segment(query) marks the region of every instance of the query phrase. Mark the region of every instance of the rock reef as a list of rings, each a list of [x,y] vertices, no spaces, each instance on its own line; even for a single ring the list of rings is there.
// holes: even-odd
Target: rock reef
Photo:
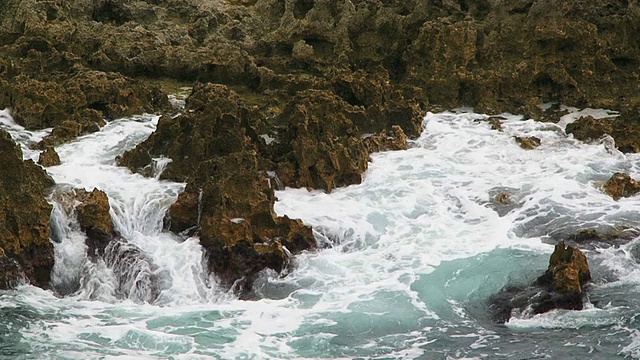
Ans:
[[[484,113],[524,113],[537,120],[559,119],[558,113],[544,112],[538,105],[549,101],[580,107],[604,107],[621,112],[615,120],[582,119],[567,127],[567,132],[586,140],[610,134],[622,152],[640,151],[637,120],[640,50],[635,43],[640,34],[640,6],[634,2],[572,0],[480,1],[356,0],[352,1],[240,0],[82,0],[78,1],[6,0],[0,13],[0,108],[11,108],[17,122],[29,129],[54,128],[37,146],[44,150],[98,129],[111,119],[141,112],[164,113],[154,135],[118,160],[121,164],[149,176],[152,157],[165,156],[172,160],[161,177],[188,183],[185,191],[168,213],[173,232],[198,233],[209,254],[209,267],[229,285],[240,278],[248,279],[265,266],[278,271],[286,268],[288,254],[315,247],[311,230],[296,220],[277,217],[273,211],[274,189],[283,185],[327,190],[360,182],[372,151],[406,148],[406,139],[420,136],[424,112],[469,105]],[[185,85],[194,87],[183,112],[177,116],[166,95]],[[38,220],[47,207],[36,202],[29,214]],[[20,204],[19,192],[8,192],[6,203]],[[7,245],[5,255],[12,258],[25,251]],[[54,166],[55,158],[47,151],[41,163]],[[37,227],[37,239],[46,238],[46,227]],[[501,124],[496,117],[491,125],[499,131]],[[24,270],[32,280],[39,271]],[[105,235],[109,229],[87,227]],[[524,145],[529,148],[539,145],[532,139]],[[43,274],[36,283],[47,282]]]

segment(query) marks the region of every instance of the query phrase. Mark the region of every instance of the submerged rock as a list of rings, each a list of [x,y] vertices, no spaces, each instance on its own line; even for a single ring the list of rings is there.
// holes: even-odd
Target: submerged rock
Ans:
[[[20,279],[16,276],[22,273],[27,280],[33,284],[45,288],[49,287],[51,271],[54,263],[53,246],[50,240],[50,232],[49,221],[52,207],[45,199],[45,194],[54,183],[42,168],[30,160],[23,160],[22,152],[20,148],[6,131],[0,129],[0,188],[0,246],[3,250],[4,255],[0,261],[5,270],[3,284],[15,285]]]
[[[618,200],[622,197],[629,197],[634,195],[640,192],[640,183],[632,178],[627,174],[618,172],[613,175],[602,187],[604,192],[611,196],[614,200]]]
[[[61,163],[59,156],[53,147],[47,147],[40,155],[37,163],[45,167],[60,165]]]
[[[555,309],[582,310],[585,284],[590,281],[591,277],[586,257],[578,248],[571,246],[566,247],[564,242],[560,241],[555,247],[549,261],[549,266],[543,275],[539,277],[530,285],[526,287],[509,286],[504,288],[497,294],[492,296],[489,300],[489,310],[491,318],[495,321],[501,323],[508,321],[516,313],[531,315],[539,314]]]
[[[5,290],[12,289],[19,285],[27,279],[23,273],[21,268],[17,261],[5,255],[4,250],[0,249],[0,290]]]
[[[533,136],[529,137],[520,137],[516,136],[515,138],[516,142],[520,145],[520,147],[527,150],[531,150],[536,148],[541,145],[541,140],[538,138]]]
[[[117,280],[116,297],[120,299],[128,299],[138,303],[153,303],[158,297],[160,293],[158,282],[158,277],[156,273],[157,267],[145,253],[138,247],[130,243],[120,240],[112,240],[105,249],[104,258],[106,265],[111,268]]]

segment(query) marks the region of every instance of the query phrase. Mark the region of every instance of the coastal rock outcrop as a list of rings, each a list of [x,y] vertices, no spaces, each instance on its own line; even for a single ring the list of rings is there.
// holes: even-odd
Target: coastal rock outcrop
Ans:
[[[591,116],[585,116],[566,126],[566,130],[567,134],[572,134],[576,139],[584,141],[596,141],[606,134],[611,136],[614,139],[616,148],[622,152],[627,153],[635,153],[640,151],[640,114],[637,109],[627,109],[617,116],[597,119]]]
[[[258,150],[267,148],[264,139],[257,134],[254,113],[241,99],[238,95],[223,85],[202,84],[194,87],[193,92],[186,102],[186,108],[191,111],[175,118],[165,117],[161,118],[156,132],[140,145],[122,156],[120,162],[134,170],[144,170],[150,163],[153,157],[163,155],[172,159],[160,177],[188,182],[185,190],[168,212],[170,229],[176,233],[199,234],[201,243],[208,253],[209,268],[229,287],[241,278],[245,280],[238,290],[243,293],[248,290],[253,276],[263,269],[270,268],[279,271],[286,269],[290,253],[294,254],[315,247],[315,240],[310,228],[303,225],[300,221],[277,216],[273,210],[275,200],[273,184],[267,172],[259,164],[267,165],[272,163],[259,155]]]
[[[6,286],[15,285],[18,281],[17,276],[23,277],[33,284],[45,288],[49,287],[50,275],[54,263],[53,246],[50,240],[50,232],[49,223],[52,207],[45,199],[46,192],[54,183],[41,167],[30,160],[23,160],[22,152],[20,148],[6,131],[0,129],[0,189],[0,248],[3,249],[0,262],[5,270],[0,286]]]
[[[45,167],[60,165],[61,163],[59,156],[53,147],[48,147],[39,155],[38,164],[39,164]]]
[[[584,287],[591,278],[590,270],[585,255],[577,248],[573,246],[566,246],[561,240],[555,247],[549,261],[549,266],[543,275],[539,277],[530,285],[526,287],[508,286],[490,298],[489,312],[493,320],[500,323],[508,321],[515,312],[524,315],[533,315],[543,313],[555,309],[582,310],[583,306]]]
[[[640,192],[640,183],[637,181],[631,178],[628,174],[617,172],[610,179],[606,181],[602,188],[604,192],[611,196],[615,201],[623,197],[629,197],[634,195]]]
[[[103,255],[107,245],[118,235],[114,228],[112,219],[110,213],[109,199],[105,192],[95,188],[90,192],[84,189],[70,189],[60,188],[53,193],[52,197],[62,207],[67,216],[74,216],[80,229],[86,234],[85,242],[87,246],[87,253],[91,259]]]

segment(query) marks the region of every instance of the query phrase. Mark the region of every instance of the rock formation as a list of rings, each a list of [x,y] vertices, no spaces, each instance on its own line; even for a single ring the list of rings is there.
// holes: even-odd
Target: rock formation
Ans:
[[[74,216],[76,219],[80,228],[86,235],[87,254],[92,258],[103,255],[106,246],[118,235],[115,231],[110,213],[110,209],[109,200],[105,192],[94,188],[90,193],[84,189],[72,189],[68,190],[62,189],[54,193],[53,197],[56,202],[61,205],[67,216]]]
[[[517,143],[518,143],[520,147],[526,150],[531,150],[536,148],[541,144],[541,140],[538,138],[533,136],[529,137],[520,137],[516,136],[515,139]]]
[[[59,156],[53,147],[48,147],[39,155],[38,164],[39,164],[45,167],[60,165],[61,163]]]
[[[628,174],[616,172],[610,179],[606,181],[602,188],[605,193],[611,196],[614,200],[618,200],[622,197],[629,197],[634,195],[640,192],[640,184],[639,182],[631,178]]]
[[[582,117],[576,121],[567,125],[566,130],[567,134],[572,134],[576,139],[584,141],[594,141],[599,139],[606,134],[611,136],[615,140],[615,144],[618,150],[627,153],[634,153],[640,151],[640,115],[637,109],[629,109],[622,112],[619,116],[607,118],[596,119],[590,116]]]
[[[209,251],[230,251],[229,263],[239,264],[243,253],[259,254],[267,267],[282,269],[280,245],[299,235],[301,249],[311,246],[309,229],[292,220],[276,218],[269,206],[274,197],[268,181],[277,177],[284,185],[328,190],[360,181],[370,151],[403,148],[403,133],[410,138],[419,136],[424,112],[466,105],[488,113],[522,113],[539,120],[558,119],[559,113],[540,110],[539,104],[552,101],[575,106],[603,107],[622,111],[610,130],[605,124],[595,131],[579,129],[589,119],[566,127],[578,139],[610,132],[621,151],[639,151],[636,113],[640,100],[635,95],[639,76],[640,52],[635,42],[640,34],[640,6],[634,2],[596,2],[585,0],[476,1],[356,0],[346,2],[279,0],[221,0],[204,2],[195,0],[88,0],[74,1],[6,0],[0,13],[0,108],[11,107],[17,122],[31,129],[55,127],[39,145],[42,150],[96,130],[108,120],[134,113],[171,111],[165,92],[196,83],[183,116],[161,118],[156,134],[120,160],[123,165],[144,174],[152,156],[164,155],[172,159],[162,177],[187,182],[187,189],[170,212],[174,231],[198,230]],[[229,281],[256,272],[212,263],[213,269],[235,269],[221,275]],[[241,191],[228,179],[239,177],[248,188]],[[203,167],[200,163],[222,167],[231,174]],[[273,248],[276,260],[265,255],[264,246]],[[238,161],[244,167],[232,168],[231,161]],[[255,212],[249,206],[260,204]]]
[[[36,164],[30,160],[24,161],[21,149],[6,131],[0,129],[0,189],[0,248],[3,249],[0,264],[4,271],[0,282],[0,286],[14,286],[23,275],[32,284],[45,288],[49,287],[50,273],[54,263],[53,252],[53,246],[50,240],[50,234],[49,221],[52,207],[45,199],[46,192],[53,184],[53,180]]]
[[[187,114],[175,118],[165,117],[161,118],[156,132],[136,148],[124,154],[119,161],[134,170],[143,169],[150,164],[152,158],[161,154],[173,159],[163,173],[161,177],[187,182],[187,187],[169,211],[170,229],[177,233],[199,233],[201,245],[207,250],[210,269],[228,286],[240,279],[246,279],[242,291],[248,290],[252,277],[265,267],[280,271],[286,268],[289,256],[285,248],[292,254],[315,247],[315,242],[310,229],[297,220],[276,216],[272,208],[275,201],[273,185],[266,171],[260,164],[267,166],[273,163],[259,154],[261,148],[264,156],[269,154],[265,140],[258,135],[257,129],[260,125],[250,109],[236,93],[221,85],[202,84],[194,87],[192,95],[186,100]],[[331,152],[331,147],[325,146],[327,153]]]
[[[582,310],[583,306],[584,287],[591,277],[586,257],[578,248],[571,246],[566,247],[564,242],[560,241],[555,247],[550,259],[548,268],[543,275],[539,277],[528,287],[507,286],[501,292],[491,297],[489,309],[492,318],[498,322],[505,322],[512,316],[514,311],[527,315],[533,315],[543,313],[555,309]]]

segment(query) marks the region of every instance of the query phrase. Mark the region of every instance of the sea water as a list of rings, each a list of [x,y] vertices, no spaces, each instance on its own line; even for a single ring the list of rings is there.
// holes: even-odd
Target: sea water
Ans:
[[[157,278],[159,297],[148,304],[143,293],[116,291],[123,274],[101,261],[87,261],[82,233],[60,209],[53,214],[56,260],[52,283],[59,288],[78,288],[64,297],[27,285],[0,294],[0,359],[269,359],[332,358],[411,359],[579,359],[640,358],[640,294],[640,242],[593,247],[586,252],[594,277],[584,311],[556,311],[527,318],[515,317],[500,326],[487,317],[487,299],[507,284],[526,284],[544,271],[555,241],[584,228],[640,227],[640,202],[631,197],[615,201],[601,191],[601,184],[618,170],[640,178],[640,156],[619,154],[608,137],[586,145],[565,134],[563,126],[575,119],[568,117],[557,126],[506,114],[502,132],[491,129],[484,115],[462,110],[425,115],[423,134],[410,144],[410,150],[375,153],[361,184],[326,192],[295,189],[277,191],[276,213],[300,219],[313,227],[320,249],[295,256],[289,273],[262,272],[255,284],[258,301],[241,301],[218,285],[215,277],[206,272],[205,256],[197,238],[183,238],[163,230],[163,215],[185,185],[157,179],[168,159],[156,158],[153,177],[147,178],[116,166],[114,158],[144,140],[155,128],[159,117],[147,115],[112,121],[100,131],[56,147],[63,164],[48,168],[60,192],[71,187],[103,190],[108,194],[115,227],[126,241],[144,254],[145,274]],[[23,147],[25,158],[37,159],[38,152],[29,148],[49,131],[30,132],[3,117],[2,124]],[[513,136],[536,136],[542,141],[536,150],[521,150]],[[585,110],[597,116],[616,116],[608,112]],[[495,200],[499,193],[507,194],[507,204]]]

